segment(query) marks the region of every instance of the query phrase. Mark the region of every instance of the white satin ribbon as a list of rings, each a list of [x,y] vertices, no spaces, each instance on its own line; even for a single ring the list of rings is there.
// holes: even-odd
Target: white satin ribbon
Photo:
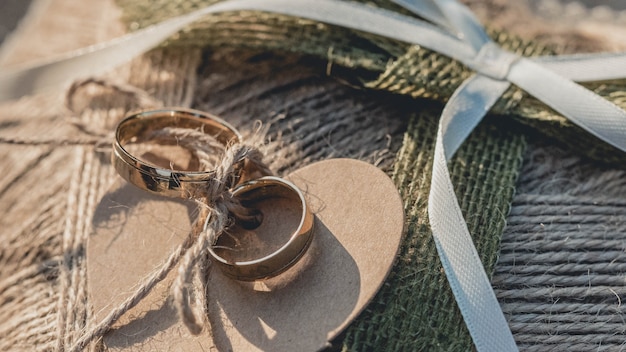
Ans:
[[[391,0],[430,22],[362,4],[335,0],[232,0],[219,3],[138,31],[108,43],[87,48],[54,60],[25,68],[0,72],[0,101],[39,92],[85,76],[100,73],[148,50],[191,23],[209,14],[243,10],[257,10],[304,18],[348,28],[418,45],[458,60],[474,70],[476,74],[461,85],[449,100],[442,114],[436,141],[431,189],[428,208],[435,243],[450,285],[478,351],[516,351],[517,347],[474,246],[451,183],[447,162],[492,106],[512,83],[534,96],[595,136],[626,152],[626,111],[572,81],[595,81],[626,78],[626,53],[523,58],[504,51],[491,41],[469,9],[455,0]]]
[[[445,106],[439,125],[433,162],[433,170],[428,205],[429,220],[441,262],[466,324],[478,351],[517,351],[514,340],[474,245],[456,197],[447,166],[447,159],[455,153],[458,148],[491,107],[509,87],[509,82],[494,79],[481,75],[474,75],[458,88]]]

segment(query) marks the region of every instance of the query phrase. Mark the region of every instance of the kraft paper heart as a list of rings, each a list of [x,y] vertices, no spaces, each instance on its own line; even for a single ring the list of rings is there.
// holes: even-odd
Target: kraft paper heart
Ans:
[[[379,289],[392,267],[403,233],[404,218],[402,202],[393,183],[382,171],[367,163],[349,159],[333,159],[312,164],[285,177],[302,190],[316,218],[313,242],[307,253],[294,268],[266,282],[242,283],[226,277],[215,264],[208,269],[207,314],[210,327],[197,336],[191,335],[179,320],[169,297],[169,285],[174,280],[175,270],[142,301],[119,320],[103,340],[107,348],[114,351],[150,351],[157,350],[190,351],[316,351],[328,345],[365,307]],[[132,293],[140,280],[162,263],[190,231],[197,207],[191,202],[151,195],[120,180],[101,201],[96,211],[87,252],[90,298],[97,320],[101,318]],[[280,208],[274,219],[290,220],[280,215]]]

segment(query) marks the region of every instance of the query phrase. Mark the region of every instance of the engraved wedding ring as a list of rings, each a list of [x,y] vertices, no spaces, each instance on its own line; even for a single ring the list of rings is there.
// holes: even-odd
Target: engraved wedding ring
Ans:
[[[154,141],[156,133],[166,128],[178,128],[195,130],[210,136],[225,147],[241,142],[241,136],[235,128],[220,118],[200,111],[183,108],[164,108],[156,110],[144,111],[129,115],[118,124],[113,145],[112,162],[118,173],[130,183],[148,192],[171,197],[188,198],[201,193],[204,186],[216,176],[214,170],[202,171],[173,170],[155,165],[130,153],[128,149],[129,144],[139,144]],[[281,178],[263,175],[262,170],[245,158],[237,162],[235,169],[236,178],[231,193],[243,205],[263,202],[269,199],[281,199],[292,215],[297,213],[298,218],[289,238],[284,244],[280,243],[279,248],[253,259],[231,260],[225,250],[237,250],[236,246],[220,246],[219,242],[230,234],[223,233],[209,240],[214,244],[208,249],[215,262],[228,277],[243,281],[252,281],[274,277],[293,266],[304,254],[312,241],[314,218],[301,191],[293,184]],[[206,229],[211,220],[210,215],[203,224]],[[284,222],[282,218],[274,220]],[[257,248],[246,248],[253,251]],[[262,221],[259,227],[264,226]]]
[[[172,197],[189,198],[199,188],[214,177],[215,171],[185,171],[166,169],[150,163],[131,154],[125,147],[129,143],[137,143],[146,142],[153,138],[153,132],[169,127],[193,129],[214,137],[217,141],[225,146],[241,141],[241,136],[237,130],[225,121],[213,115],[192,109],[180,108],[167,108],[140,112],[131,115],[122,120],[117,126],[112,156],[112,163],[119,174],[130,183],[144,190],[161,195]],[[239,183],[245,181],[244,170],[247,164],[244,159],[240,164],[240,175]]]
[[[213,259],[213,263],[219,266],[226,275],[234,279],[242,281],[251,281],[271,278],[282,273],[294,265],[303,255],[311,244],[313,236],[314,217],[309,208],[303,194],[293,183],[277,177],[267,176],[258,179],[252,180],[240,185],[232,191],[234,197],[241,199],[285,198],[297,204],[300,215],[300,220],[287,242],[279,248],[271,253],[251,260],[239,261],[228,260],[218,253],[238,249],[234,248],[220,248],[219,242],[220,238],[214,238],[210,239],[213,245],[209,247],[209,252]],[[204,227],[208,226],[210,219],[207,219]],[[222,233],[220,237],[226,237],[229,235]]]

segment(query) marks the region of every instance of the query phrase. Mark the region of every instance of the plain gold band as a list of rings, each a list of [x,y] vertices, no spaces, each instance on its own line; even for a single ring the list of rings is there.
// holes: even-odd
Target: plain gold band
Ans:
[[[201,131],[216,138],[216,140],[225,146],[242,141],[241,135],[233,126],[216,116],[196,110],[183,108],[163,108],[163,109],[144,111],[130,115],[124,119],[117,125],[112,156],[112,162],[116,170],[125,180],[138,187],[149,192],[171,197],[188,198],[199,188],[214,177],[215,171],[184,171],[165,169],[144,161],[129,153],[124,147],[129,142],[139,142],[149,140],[153,132],[168,127],[175,127],[193,129]],[[248,163],[242,161],[239,169],[241,173]],[[244,182],[243,178],[238,182]]]
[[[209,245],[209,252],[215,262],[227,276],[242,281],[252,281],[270,278],[280,274],[294,265],[304,254],[310,245],[313,237],[314,217],[308,206],[303,193],[292,183],[281,178],[271,176],[267,176],[241,184],[232,191],[234,197],[241,197],[248,193],[255,191],[260,192],[262,198],[266,195],[273,196],[296,197],[301,205],[301,219],[299,225],[290,238],[281,248],[266,256],[255,260],[235,262],[228,261],[216,253],[213,247]],[[211,220],[209,216],[205,223],[205,230]],[[215,243],[216,238],[212,238],[210,242]]]

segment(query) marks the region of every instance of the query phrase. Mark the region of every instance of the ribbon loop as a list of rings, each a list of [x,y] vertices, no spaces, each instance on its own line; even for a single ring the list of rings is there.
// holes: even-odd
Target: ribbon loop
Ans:
[[[487,43],[491,41],[490,37],[487,34],[480,23],[476,18],[468,7],[456,0],[431,0],[436,4],[447,19],[459,33],[458,34],[459,38],[464,42],[468,44],[473,48],[478,51]]]

